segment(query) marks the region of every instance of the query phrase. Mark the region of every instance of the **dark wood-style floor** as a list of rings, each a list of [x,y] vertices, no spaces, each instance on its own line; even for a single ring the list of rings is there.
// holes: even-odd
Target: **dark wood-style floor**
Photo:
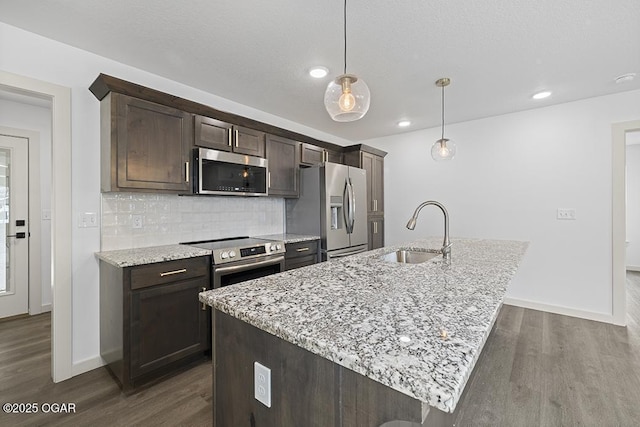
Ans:
[[[475,374],[458,406],[456,426],[640,426],[640,273],[628,273],[628,328],[622,328],[606,324],[509,306],[504,306],[477,365]],[[50,380],[50,315],[36,316],[0,322],[0,404],[11,402],[64,403],[75,403],[76,414],[6,414],[0,411],[0,426],[66,425],[81,426],[160,426],[198,426],[211,425],[211,368],[209,363],[204,363],[128,396],[123,395],[104,367],[56,384]]]

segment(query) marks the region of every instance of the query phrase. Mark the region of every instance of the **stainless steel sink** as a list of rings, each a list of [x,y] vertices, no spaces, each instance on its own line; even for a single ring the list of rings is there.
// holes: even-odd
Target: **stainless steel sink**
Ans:
[[[412,264],[422,263],[427,261],[439,255],[442,255],[442,252],[438,251],[423,251],[409,250],[402,249],[391,253],[387,254],[382,257],[383,260],[389,262]]]

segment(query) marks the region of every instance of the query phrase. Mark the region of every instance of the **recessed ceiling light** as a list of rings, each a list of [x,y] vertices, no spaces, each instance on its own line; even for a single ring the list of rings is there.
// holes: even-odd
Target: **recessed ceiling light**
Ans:
[[[328,70],[326,67],[318,66],[314,67],[309,70],[309,75],[315,78],[323,78],[327,76],[328,74]]]
[[[398,128],[399,127],[407,127],[411,125],[411,122],[408,120],[402,120],[397,123]]]
[[[636,74],[637,73],[629,73],[617,77],[616,79],[615,77],[615,83],[619,84],[622,83],[630,82],[631,81],[635,78]]]
[[[548,91],[541,91],[543,92],[539,92],[533,95],[532,98],[537,100],[546,98],[550,96],[552,92]]]

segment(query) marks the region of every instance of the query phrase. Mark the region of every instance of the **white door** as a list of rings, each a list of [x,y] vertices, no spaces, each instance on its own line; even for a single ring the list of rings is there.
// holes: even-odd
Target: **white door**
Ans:
[[[28,139],[24,138],[0,135],[0,318],[28,313],[28,252],[29,238],[28,205]]]

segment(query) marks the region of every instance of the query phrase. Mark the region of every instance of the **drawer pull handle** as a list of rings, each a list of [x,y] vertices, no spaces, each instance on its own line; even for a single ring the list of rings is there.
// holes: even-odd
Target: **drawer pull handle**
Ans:
[[[201,309],[202,311],[206,311],[207,309],[207,305],[203,301]],[[203,292],[207,291],[207,288],[206,287],[202,287],[201,290],[201,292]]]
[[[178,269],[180,270],[175,270],[161,273],[160,276],[163,277],[177,274],[184,273],[188,270],[184,269]]]
[[[299,252],[303,252],[308,251],[311,249],[308,247],[303,247],[305,248],[300,248],[296,249],[298,253]]]

